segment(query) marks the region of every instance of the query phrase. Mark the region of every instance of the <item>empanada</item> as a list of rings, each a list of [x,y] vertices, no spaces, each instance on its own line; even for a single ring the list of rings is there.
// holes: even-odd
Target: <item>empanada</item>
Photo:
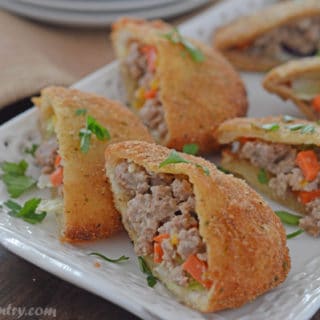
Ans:
[[[320,127],[317,123],[299,119],[294,119],[288,116],[270,117],[258,119],[251,118],[239,118],[227,121],[218,128],[218,139],[221,144],[229,144],[230,148],[226,149],[223,153],[221,164],[226,169],[245,178],[251,185],[271,198],[288,207],[306,215],[300,221],[300,227],[316,237],[320,234]]]
[[[106,172],[112,187],[116,207],[121,213],[124,226],[134,243],[134,248],[138,256],[142,256],[154,274],[176,295],[179,300],[195,309],[206,312],[241,306],[284,281],[290,268],[290,262],[284,229],[278,218],[260,196],[241,180],[221,172],[212,164],[202,158],[180,153],[155,144],[131,141],[110,145],[106,150]]]
[[[113,204],[111,191],[104,173],[104,150],[109,143],[133,139],[152,141],[147,129],[140,123],[138,118],[127,109],[116,102],[88,93],[81,92],[77,90],[58,87],[49,87],[41,91],[41,96],[33,99],[34,103],[38,106],[40,114],[40,122],[43,134],[44,140],[36,152],[36,159],[41,167],[43,174],[40,180],[40,184],[47,180],[47,185],[59,190],[55,200],[46,202],[46,210],[55,212],[59,215],[61,226],[61,239],[70,242],[77,241],[92,240],[109,236],[121,228],[120,217]],[[95,128],[85,127],[89,117],[93,117],[101,128],[106,128],[110,135],[110,139],[101,141],[93,133]],[[80,146],[81,141],[80,132],[86,133],[88,129],[93,130],[86,154]]]
[[[271,5],[251,15],[242,17],[217,30],[214,36],[214,47],[221,51],[237,68],[250,71],[267,71],[276,66],[289,60],[299,57],[306,57],[315,56],[320,48],[320,0],[304,0],[302,1],[287,1]]]
[[[112,39],[115,52],[121,63],[121,68],[128,95],[128,100],[157,142],[161,144],[181,150],[184,145],[192,142],[198,144],[201,152],[208,152],[217,148],[217,143],[212,134],[213,129],[224,120],[246,114],[247,102],[245,88],[239,76],[232,67],[219,53],[200,43],[182,37],[178,31],[162,21],[147,22],[143,20],[137,20],[126,18],[113,24]]]
[[[269,92],[277,94],[285,100],[290,99],[298,106],[308,119],[315,120],[320,119],[320,57],[315,57],[313,58],[306,58],[292,61],[275,68],[268,73],[264,79],[263,84],[264,86]]]

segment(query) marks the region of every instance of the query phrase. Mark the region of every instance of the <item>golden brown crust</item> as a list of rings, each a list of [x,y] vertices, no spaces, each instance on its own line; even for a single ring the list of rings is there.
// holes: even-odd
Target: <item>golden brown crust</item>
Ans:
[[[130,111],[116,102],[88,93],[81,92],[77,90],[58,87],[49,87],[41,91],[41,97],[35,100],[40,110],[40,116],[43,122],[53,114],[56,118],[55,129],[59,144],[59,152],[61,156],[64,169],[63,186],[64,209],[62,239],[69,242],[91,240],[107,237],[119,230],[121,226],[120,217],[113,204],[111,191],[108,183],[104,175],[104,153],[106,146],[110,143],[133,139],[153,141],[146,129]],[[109,130],[111,137],[111,141],[99,141],[94,137],[92,137],[89,151],[86,155],[79,150],[79,130],[85,127],[86,116],[75,116],[75,110],[83,108],[87,109],[87,114],[96,118],[98,122]]]
[[[320,146],[320,126],[313,122],[300,119],[294,119],[289,122],[285,122],[283,116],[269,116],[271,117],[259,118],[237,118],[226,121],[220,125],[216,133],[220,144],[228,144],[242,137],[248,137],[255,138],[275,143],[281,143],[293,145],[312,144]],[[301,130],[290,130],[290,126],[295,124],[310,125],[314,127],[314,132],[303,133]],[[269,131],[262,128],[263,125],[268,124],[274,124],[279,124],[279,129],[274,131],[270,130]]]
[[[319,116],[317,116],[310,105],[306,102],[297,97],[289,85],[293,80],[298,79],[305,76],[309,74],[309,73],[320,74],[320,57],[314,57],[312,58],[308,58],[296,60],[289,62],[271,70],[264,78],[263,83],[264,88],[270,92],[278,95],[285,100],[289,99],[293,101],[300,109],[304,113],[308,119],[313,120],[319,119]]]
[[[288,1],[271,5],[251,15],[241,17],[226,25],[217,30],[214,36],[213,46],[222,51],[225,56],[237,67],[244,70],[255,71],[266,71],[282,62],[278,59],[269,57],[254,57],[250,56],[243,50],[238,50],[235,48],[242,48],[251,43],[258,37],[271,30],[301,18],[316,16],[320,16],[320,2],[317,0],[306,0],[302,1]]]
[[[185,144],[193,142],[198,144],[201,152],[206,153],[218,148],[218,144],[212,133],[221,122],[227,119],[245,115],[247,110],[247,102],[245,88],[239,76],[232,67],[219,53],[204,45],[191,40],[205,54],[205,60],[201,62],[196,62],[191,59],[188,53],[183,57],[180,52],[184,49],[160,36],[172,30],[171,26],[159,21],[153,22],[146,22],[141,20],[127,19],[121,19],[113,25],[112,40],[119,60],[126,55],[124,47],[128,44],[124,39],[135,39],[142,43],[155,46],[158,53],[158,62],[156,70],[156,77],[160,83],[160,97],[169,133],[164,140],[159,141],[161,144],[181,150]]]
[[[217,170],[215,166],[202,158],[181,154],[182,157],[192,163],[185,163],[171,164],[159,169],[159,164],[168,156],[171,151],[158,145],[133,141],[110,145],[106,150],[106,171],[117,199],[117,189],[114,185],[112,173],[116,164],[123,159],[128,159],[155,173],[184,174],[193,185],[196,202],[196,209],[199,219],[199,230],[202,237],[207,246],[209,274],[213,280],[213,285],[208,294],[205,303],[199,304],[187,298],[183,302],[203,312],[209,312],[229,308],[237,307],[253,299],[257,296],[283,282],[290,268],[290,260],[286,243],[286,237],[282,224],[278,218],[258,194],[242,181],[230,175],[226,175]],[[206,175],[203,170],[193,164],[198,164],[207,168],[210,174]]]

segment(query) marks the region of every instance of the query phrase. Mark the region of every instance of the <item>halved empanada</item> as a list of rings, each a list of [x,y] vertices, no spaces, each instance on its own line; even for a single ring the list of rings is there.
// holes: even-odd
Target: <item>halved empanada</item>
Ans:
[[[113,204],[111,191],[104,174],[104,150],[109,143],[133,139],[152,141],[147,129],[140,123],[138,118],[125,107],[114,101],[88,93],[81,92],[77,90],[58,87],[49,87],[41,91],[41,96],[33,99],[40,111],[40,122],[43,134],[44,140],[36,152],[36,159],[43,170],[40,184],[47,180],[47,185],[53,187],[58,191],[54,200],[45,203],[45,209],[59,214],[61,226],[61,239],[69,242],[91,240],[107,237],[119,230],[121,226],[120,217]],[[101,127],[105,128],[109,131],[110,139],[101,141],[92,133],[87,153],[81,151],[79,133],[91,129],[86,127],[87,117],[93,117]]]
[[[242,17],[219,29],[214,36],[214,46],[219,50],[239,69],[253,71],[268,71],[273,67],[292,59],[299,57],[315,56],[320,48],[320,0],[304,0],[302,1],[287,1],[268,6],[249,16]]]
[[[284,281],[290,268],[290,263],[284,230],[280,221],[259,195],[239,179],[221,172],[211,163],[201,158],[179,153],[161,146],[144,142],[131,141],[109,145],[106,151],[106,173],[110,181],[116,207],[121,213],[124,226],[133,242],[137,255],[142,256],[155,275],[176,295],[179,300],[195,309],[205,312],[237,307],[253,299]]]
[[[289,99],[293,101],[309,119],[314,120],[320,119],[320,57],[316,57],[312,58],[308,58],[292,61],[271,70],[266,76],[263,82],[264,87],[270,92],[277,94],[285,100]]]
[[[232,67],[219,53],[200,43],[182,37],[177,30],[161,21],[150,22],[126,18],[113,24],[112,39],[115,52],[121,63],[121,68],[128,95],[129,102],[158,143],[181,150],[185,144],[193,142],[198,144],[201,152],[208,152],[217,148],[217,141],[212,135],[213,129],[224,120],[246,114],[247,106],[246,92],[239,76]]]
[[[223,153],[221,164],[226,169],[245,178],[254,187],[280,203],[307,215],[300,220],[300,226],[314,236],[320,235],[320,127],[317,123],[293,118],[288,116],[272,117],[257,119],[251,118],[239,118],[227,121],[220,126],[217,133],[220,144],[231,145]]]

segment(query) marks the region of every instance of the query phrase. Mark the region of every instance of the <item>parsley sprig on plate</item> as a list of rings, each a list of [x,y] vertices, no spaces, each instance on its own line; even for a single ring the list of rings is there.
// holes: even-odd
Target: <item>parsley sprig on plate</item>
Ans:
[[[129,260],[129,257],[123,255],[118,258],[112,259],[114,258],[109,258],[102,254],[97,252],[92,252],[88,254],[92,256],[97,256],[106,261],[112,263],[119,263]]]
[[[95,118],[89,115],[86,118],[86,124],[85,128],[82,128],[79,133],[80,141],[80,149],[83,153],[87,153],[89,151],[90,147],[91,139],[92,135],[95,135],[97,139],[103,141],[108,140],[110,139],[110,135],[108,130],[100,124],[99,124]]]
[[[7,200],[4,204],[9,210],[8,214],[14,217],[23,219],[25,221],[32,224],[40,223],[45,218],[47,213],[43,211],[39,213],[36,212],[36,210],[41,201],[41,199],[37,198],[33,198],[25,202],[23,206],[11,200]]]
[[[26,191],[35,185],[36,181],[31,177],[25,175],[26,171],[28,167],[28,163],[24,160],[17,163],[13,162],[8,162],[6,161],[1,164],[0,167],[3,173],[1,176],[1,178],[5,185],[9,194],[13,198],[17,198]]]
[[[204,55],[199,49],[188,40],[182,36],[177,28],[173,28],[173,30],[167,34],[163,34],[162,36],[171,42],[175,44],[181,44],[195,62],[201,62],[205,60],[205,56]]]
[[[157,282],[158,279],[153,275],[151,271],[143,257],[139,256],[138,259],[140,269],[143,273],[147,275],[147,280],[148,286],[153,287],[154,287]]]

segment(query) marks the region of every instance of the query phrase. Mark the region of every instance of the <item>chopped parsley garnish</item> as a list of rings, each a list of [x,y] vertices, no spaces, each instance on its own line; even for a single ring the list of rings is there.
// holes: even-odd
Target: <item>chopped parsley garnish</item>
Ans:
[[[313,133],[315,130],[314,126],[310,124],[309,124],[305,126],[301,129],[302,134],[303,133]]]
[[[150,269],[145,261],[143,257],[139,256],[138,259],[140,269],[143,273],[147,275],[147,280],[148,286],[153,287],[154,287],[157,282],[158,279],[153,275]]]
[[[303,231],[305,230],[299,229],[298,230],[292,233],[286,235],[287,239],[291,239],[305,232]]]
[[[190,162],[181,157],[177,151],[173,150],[172,150],[168,157],[163,161],[160,163],[159,168],[161,168],[169,164],[178,163],[188,163]]]
[[[42,200],[38,198],[34,198],[25,202],[23,206],[11,200],[4,202],[4,204],[10,211],[7,213],[10,215],[17,218],[20,218],[29,223],[34,224],[42,222],[44,218],[45,218],[47,213],[43,211],[39,213],[36,213],[36,210],[41,201]]]
[[[299,221],[301,218],[301,216],[298,216],[290,213],[286,211],[275,211],[276,215],[279,217],[283,224],[284,223],[290,225],[297,226],[299,225]]]
[[[295,118],[289,115],[284,115],[282,118],[283,121],[287,123],[292,122],[294,119]]]
[[[18,163],[10,162],[3,162],[0,167],[3,172],[1,176],[3,181],[6,186],[8,192],[12,198],[16,198],[36,184],[36,181],[31,177],[24,175],[28,167],[28,163],[24,160],[22,160]]]
[[[174,29],[170,32],[161,36],[165,37],[168,40],[175,44],[181,44],[189,54],[194,61],[197,62],[201,62],[205,60],[205,57],[203,53],[195,46],[188,40],[186,39],[182,36],[177,28],[172,28]]]
[[[183,146],[183,152],[187,154],[195,155],[197,154],[199,150],[199,146],[197,144],[191,143],[192,144],[187,144]]]
[[[230,174],[231,172],[223,167],[221,166],[217,166],[217,169],[225,173],[226,174]]]
[[[86,115],[87,113],[87,109],[77,109],[75,112],[76,115],[78,116],[82,115]]]
[[[261,128],[267,131],[275,131],[279,130],[280,127],[279,124],[275,123],[267,123],[262,125],[261,124]]]
[[[88,253],[90,254],[88,255],[97,256],[101,258],[106,261],[110,262],[111,263],[119,263],[129,260],[129,257],[123,255],[118,258],[115,259],[109,258],[100,253],[96,252],[90,252],[92,253]]]
[[[34,157],[35,155],[35,153],[39,146],[38,144],[32,144],[32,146],[30,147],[26,147],[24,151],[27,154],[29,154]]]
[[[208,168],[203,166],[196,163],[193,163],[181,157],[177,151],[173,150],[172,150],[168,157],[163,161],[159,164],[159,168],[161,168],[165,166],[170,164],[181,163],[189,163],[194,165],[198,168],[202,169],[205,174],[208,175],[210,173]]]
[[[105,140],[109,140],[110,136],[109,131],[100,124],[98,123],[96,119],[89,115],[88,115],[86,119],[86,127],[81,129],[79,133],[80,141],[80,149],[83,153],[87,153],[88,152],[90,147],[91,137],[94,134],[98,140],[104,141]]]
[[[269,180],[268,174],[267,174],[266,170],[261,168],[259,171],[257,176],[258,180],[261,184],[268,184]]]
[[[302,134],[303,133],[313,133],[315,131],[315,127],[311,124],[303,124],[300,123],[296,124],[288,125],[287,128],[291,131],[296,131],[300,130]]]

